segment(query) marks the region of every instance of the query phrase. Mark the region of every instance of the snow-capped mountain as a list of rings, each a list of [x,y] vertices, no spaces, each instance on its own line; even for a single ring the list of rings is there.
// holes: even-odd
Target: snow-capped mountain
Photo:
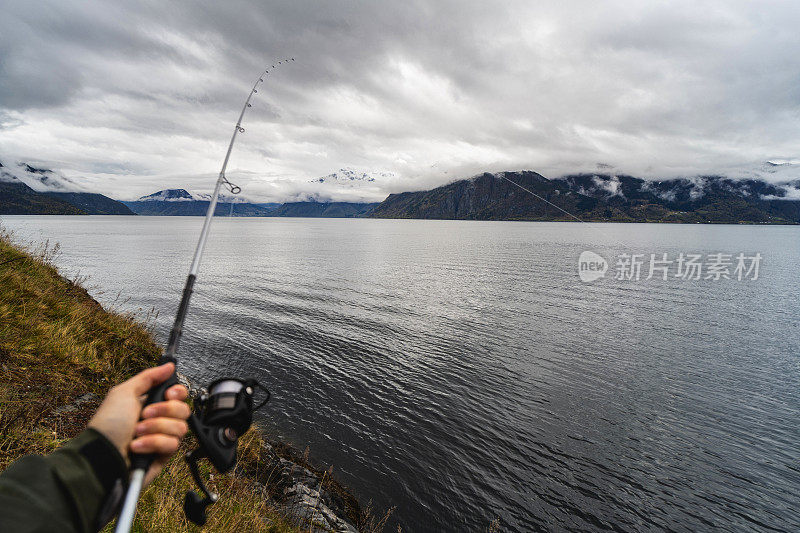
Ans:
[[[211,198],[211,194],[191,192],[185,189],[167,189],[141,197],[135,201],[122,202],[137,215],[165,215],[198,216],[205,215]],[[215,212],[216,216],[267,216],[278,204],[261,203],[253,202],[238,195],[227,195],[221,194],[218,200],[217,208]]]
[[[689,178],[676,178],[664,180],[643,179],[625,175],[591,174],[566,175],[551,182],[564,184],[568,190],[582,195],[604,200],[613,204],[630,201],[639,201],[674,204],[690,203],[717,198],[738,198],[750,200],[788,200],[800,198],[799,182],[770,182],[760,178],[744,178],[734,179],[717,176],[696,176]]]
[[[190,193],[184,189],[165,189],[152,194],[140,197],[137,201],[163,201],[170,202],[193,201],[198,200]]]
[[[141,197],[136,201],[143,202],[153,201],[164,202],[182,202],[203,201],[207,202],[211,200],[211,193],[203,193],[191,192],[185,189],[166,189]],[[233,195],[219,194],[218,203],[250,203],[249,200],[238,195]]]
[[[563,181],[575,192],[588,196],[609,200],[615,197],[629,199],[655,197],[666,202],[697,201],[709,193],[723,193],[741,197],[765,200],[788,199],[800,199],[800,164],[788,162],[767,162],[757,165],[730,167],[709,175],[662,179],[641,179],[622,174],[599,173],[595,174],[575,174],[563,176],[554,181]]]
[[[391,172],[366,170],[344,167],[330,174],[312,179],[294,189],[298,192],[292,197],[292,201],[351,202],[378,202],[385,198],[385,186],[396,180],[397,175]]]
[[[333,185],[353,188],[362,186],[368,184],[373,184],[377,181],[384,181],[396,177],[395,173],[387,172],[369,172],[361,171],[350,168],[342,168],[335,172],[328,175],[310,180],[310,183],[317,183],[325,185]]]

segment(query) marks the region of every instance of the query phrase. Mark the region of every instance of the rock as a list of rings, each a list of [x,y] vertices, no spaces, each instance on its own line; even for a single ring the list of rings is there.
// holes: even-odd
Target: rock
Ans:
[[[324,502],[320,492],[301,483],[297,483],[283,491],[286,498],[285,504],[290,513],[303,522],[311,525],[317,530],[328,532],[333,531],[337,533],[359,533],[356,528],[336,515]]]
[[[288,514],[294,517],[305,527],[311,527],[310,531],[317,533],[358,533],[357,529],[350,523],[340,517],[343,512],[330,493],[321,487],[320,478],[309,469],[290,460],[277,456],[273,446],[265,443],[264,448],[265,455],[271,460],[274,469],[277,484],[280,491],[278,497],[279,503],[284,506]],[[261,491],[266,492],[262,485]]]
[[[84,404],[95,401],[100,397],[93,393],[87,393],[78,397],[70,403],[64,406],[58,408],[53,411],[50,416],[52,418],[76,411]]]
[[[288,486],[296,483],[301,483],[310,486],[315,486],[319,484],[319,481],[313,473],[307,469],[288,460],[280,458],[278,463],[281,470],[281,476],[283,482],[284,480]]]
[[[203,393],[207,393],[206,388],[196,386],[189,378],[180,372],[176,372],[177,379],[179,383],[183,385],[188,389],[190,397],[194,397],[198,395]]]

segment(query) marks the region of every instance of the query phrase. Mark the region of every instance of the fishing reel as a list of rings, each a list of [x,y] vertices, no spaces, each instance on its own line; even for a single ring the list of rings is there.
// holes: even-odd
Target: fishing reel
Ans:
[[[187,492],[184,502],[184,511],[188,519],[198,525],[204,525],[206,521],[206,508],[217,501],[220,496],[209,491],[199,473],[198,460],[205,458],[221,473],[225,473],[235,466],[237,458],[238,439],[251,427],[253,412],[264,406],[270,398],[270,392],[254,379],[225,378],[212,382],[208,387],[208,393],[199,394],[195,399],[195,410],[188,419],[189,425],[198,442],[198,447],[184,456],[193,478],[202,492],[202,497],[195,491]],[[254,396],[256,387],[267,395],[258,405],[254,407]]]

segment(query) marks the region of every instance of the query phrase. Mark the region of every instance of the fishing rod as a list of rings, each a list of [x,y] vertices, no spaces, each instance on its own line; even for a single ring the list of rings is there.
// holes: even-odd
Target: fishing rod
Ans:
[[[198,440],[199,447],[185,456],[193,477],[205,495],[202,499],[193,491],[187,493],[184,505],[184,510],[188,518],[199,525],[205,524],[205,508],[219,498],[208,490],[200,477],[197,461],[205,456],[221,472],[226,472],[235,465],[238,439],[252,424],[252,412],[263,406],[269,400],[270,392],[253,379],[224,378],[216,381],[209,385],[207,394],[196,397],[196,412],[189,417],[189,425]],[[244,116],[259,85],[270,72],[282,64],[296,61],[292,58],[279,61],[259,75],[245,102],[237,121],[211,198],[173,325],[168,340],[166,351],[157,364],[175,363],[177,369],[177,353],[192,293],[221,189],[223,185],[234,195],[241,192],[241,188],[228,181],[225,172],[237,135],[245,132],[242,123]],[[115,531],[117,533],[128,533],[132,526],[145,475],[155,459],[155,455],[131,454],[131,473],[129,485]],[[149,391],[142,407],[165,400],[166,390],[178,383],[177,373],[173,372],[169,379]],[[257,406],[253,408],[253,396],[257,387],[266,392],[266,398]]]

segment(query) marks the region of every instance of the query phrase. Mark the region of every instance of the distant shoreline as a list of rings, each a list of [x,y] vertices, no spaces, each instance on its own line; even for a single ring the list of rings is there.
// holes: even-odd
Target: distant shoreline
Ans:
[[[585,219],[580,221],[568,219],[486,219],[464,218],[427,218],[362,216],[358,217],[290,216],[246,216],[232,217],[217,215],[216,218],[253,219],[295,219],[318,220],[415,220],[438,221],[481,222],[518,222],[541,223],[602,224],[660,224],[693,226],[698,225],[721,226],[727,225],[734,226],[799,226],[800,222],[782,221],[756,222],[746,221],[737,222],[719,221],[692,222],[680,221],[628,220],[603,220]],[[123,218],[127,217],[148,218],[199,218],[199,215],[118,215],[54,214],[0,214],[0,221],[5,217],[31,217],[36,216],[82,218],[103,217]]]

